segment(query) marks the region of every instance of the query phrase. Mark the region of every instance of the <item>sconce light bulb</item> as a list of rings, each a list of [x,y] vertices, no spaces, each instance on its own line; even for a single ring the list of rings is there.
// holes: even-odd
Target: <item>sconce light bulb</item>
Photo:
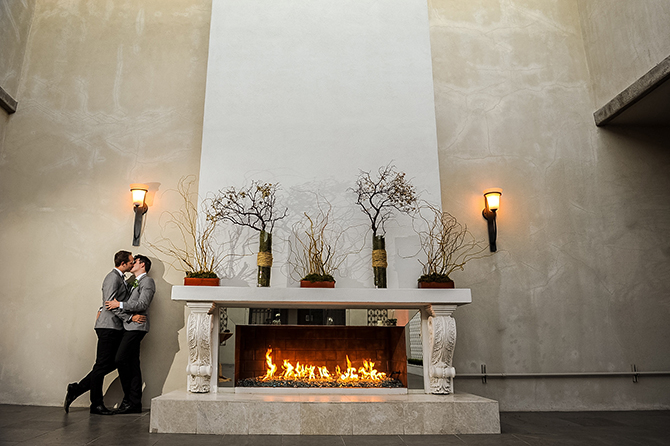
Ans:
[[[486,202],[487,209],[491,211],[497,211],[500,206],[500,197],[502,194],[502,189],[498,188],[494,188],[490,189],[484,190],[484,194]]]
[[[136,207],[140,207],[144,206],[145,201],[145,197],[148,189],[145,185],[139,184],[133,184],[130,189],[132,194],[133,204]]]

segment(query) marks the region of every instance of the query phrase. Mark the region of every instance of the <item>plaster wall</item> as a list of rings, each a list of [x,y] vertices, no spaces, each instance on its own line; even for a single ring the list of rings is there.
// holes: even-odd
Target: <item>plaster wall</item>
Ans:
[[[595,109],[598,109],[663,60],[670,55],[670,28],[667,23],[670,18],[670,2],[662,0],[621,1],[595,0],[579,0],[578,6],[587,59],[593,85]]]
[[[670,213],[664,197],[669,185],[668,130],[598,129],[593,124],[590,80],[580,25],[580,3],[573,0],[552,1],[429,1],[430,27],[442,204],[481,238],[486,237],[481,190],[495,185],[504,189],[499,217],[499,253],[471,263],[453,277],[459,286],[472,288],[473,303],[455,312],[459,332],[455,358],[457,373],[477,373],[484,362],[490,372],[626,371],[633,362],[642,370],[670,370],[668,302],[664,289],[670,277],[668,240]],[[18,91],[20,110],[10,117],[0,155],[0,245],[3,321],[0,325],[0,403],[60,405],[67,383],[83,377],[92,366],[95,351],[94,314],[100,303],[100,285],[117,249],[131,249],[132,212],[127,185],[142,181],[152,183],[144,237],[155,237],[160,232],[159,215],[179,202],[170,190],[182,175],[199,171],[211,1],[129,1],[99,2],[79,0],[68,2],[37,2]],[[456,389],[498,399],[502,410],[645,409],[670,407],[667,378],[641,378],[637,385],[627,378],[478,381],[457,379]],[[170,301],[170,284],[180,283],[181,275],[157,260],[152,273],[159,287],[152,308],[152,331],[143,342],[143,369],[147,384],[144,399],[185,386],[186,349],[183,306]],[[106,402],[120,401],[120,386],[113,382]]]
[[[35,6],[35,0],[25,0],[21,1],[4,1],[0,3],[0,62],[0,86],[16,99],[23,62],[33,13]]]
[[[213,4],[200,177],[200,189],[203,194],[248,185],[251,180],[281,184],[275,214],[289,207],[289,215],[277,224],[273,233],[272,286],[296,286],[305,273],[292,274],[286,263],[290,250],[285,240],[291,236],[291,227],[307,213],[314,219],[318,200],[325,209],[325,199],[333,207],[333,222],[349,230],[335,254],[351,253],[344,264],[334,273],[338,287],[372,287],[370,222],[356,204],[355,185],[361,170],[370,171],[375,179],[379,168],[392,164],[408,178],[425,201],[440,203],[435,116],[426,0],[387,0],[383,5],[373,0],[342,3],[323,0],[304,2],[269,0],[222,0]],[[409,219],[398,216],[385,225],[389,266],[387,270],[389,287],[414,287],[422,266],[411,256],[421,249]],[[256,233],[247,231],[254,238],[249,257],[241,260],[225,283],[256,286]]]
[[[20,77],[35,4],[35,0],[16,1],[10,2],[6,1],[0,2],[0,86],[17,101],[17,95]],[[4,110],[0,108],[0,149],[3,144],[5,133],[10,117]]]
[[[8,122],[0,156],[0,256],[2,260],[0,300],[4,316],[0,328],[0,403],[61,405],[67,383],[83,378],[94,363],[96,340],[93,326],[96,310],[101,304],[101,279],[113,268],[113,255],[119,248],[151,255],[144,241],[159,235],[161,213],[178,207],[179,197],[171,191],[181,176],[198,173],[211,1],[183,0],[97,2],[83,0],[64,2],[38,1],[36,5],[20,83],[12,90],[21,100],[19,109]],[[184,323],[184,305],[170,301],[170,283],[178,283],[183,276],[156,260],[151,274],[157,282],[157,292],[151,307],[152,327],[142,346],[142,366],[146,381],[144,404],[148,405],[151,397],[185,386],[184,368],[172,373],[172,363],[187,364],[179,343]],[[131,247],[133,215],[128,184],[138,182],[150,183],[144,238],[140,248]],[[106,402],[112,405],[121,401],[120,385],[112,374]],[[75,403],[86,407],[87,395]]]
[[[615,132],[598,129],[593,123],[590,81],[580,26],[578,1],[475,1],[430,0],[429,6],[443,207],[464,222],[482,238],[486,237],[481,190],[492,186],[504,189],[498,219],[498,253],[467,264],[464,271],[453,275],[457,285],[472,288],[473,302],[455,313],[459,332],[455,356],[456,373],[479,373],[483,363],[491,373],[629,371],[632,363],[642,370],[670,370],[667,317],[670,309],[665,286],[670,278],[668,239],[670,210],[662,196],[670,183],[667,173],[670,162],[667,130],[621,129]],[[456,380],[456,388],[499,400],[501,410],[653,409],[670,406],[667,378],[643,378],[636,384],[625,378],[491,380]]]

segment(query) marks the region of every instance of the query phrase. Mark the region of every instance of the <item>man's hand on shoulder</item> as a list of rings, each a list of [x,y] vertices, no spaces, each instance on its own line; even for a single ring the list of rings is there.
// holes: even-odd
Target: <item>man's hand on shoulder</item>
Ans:
[[[110,310],[118,308],[120,306],[118,301],[115,299],[113,299],[113,300],[105,302],[105,306],[107,310]]]

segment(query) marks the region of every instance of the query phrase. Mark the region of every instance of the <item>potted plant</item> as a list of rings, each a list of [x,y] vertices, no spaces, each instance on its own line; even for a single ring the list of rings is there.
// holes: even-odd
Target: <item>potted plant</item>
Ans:
[[[186,272],[186,276],[184,279],[184,285],[191,286],[219,286],[220,280],[216,273],[209,271],[199,271],[195,272]]]
[[[238,189],[231,187],[224,191],[220,191],[217,196],[212,199],[207,219],[215,222],[222,221],[227,221],[236,225],[248,227],[259,232],[259,249],[257,257],[258,272],[257,287],[269,287],[272,263],[272,232],[276,222],[286,217],[288,213],[288,208],[279,213],[275,213],[276,199],[276,194],[279,189],[279,184],[262,183],[253,180],[250,186]]]
[[[335,288],[335,280],[333,275],[346,259],[348,254],[343,247],[347,230],[332,222],[332,207],[328,201],[326,210],[317,201],[317,210],[313,217],[304,212],[303,218],[292,227],[292,235],[289,241],[290,252],[289,259],[290,275],[294,280],[298,279],[302,288]]]
[[[199,218],[196,206],[197,194],[192,191],[195,181],[195,176],[192,175],[180,178],[176,191],[181,197],[182,205],[180,209],[174,212],[166,211],[161,217],[168,216],[167,221],[161,225],[161,238],[154,242],[148,243],[149,248],[174,259],[169,265],[185,273],[184,285],[196,285],[219,286],[219,278],[215,272],[227,256],[223,255],[220,246],[215,239],[216,221],[208,218]],[[166,232],[176,232],[180,236],[175,240],[165,236]],[[207,203],[203,202],[201,206],[205,207]]]
[[[422,275],[418,280],[418,288],[454,288],[454,283],[450,277],[451,273],[457,270],[463,270],[464,265],[469,261],[478,258],[486,257],[487,245],[483,242],[477,241],[473,235],[466,226],[459,223],[456,218],[447,212],[443,212],[435,206],[428,204],[422,207],[421,211],[426,211],[431,215],[427,218],[420,213],[421,218],[426,224],[426,229],[418,232],[420,238],[421,248],[425,256],[425,262],[419,260],[423,268]]]
[[[379,168],[377,177],[373,178],[369,172],[361,171],[353,191],[357,196],[356,202],[370,220],[372,235],[372,263],[374,274],[374,285],[378,288],[387,288],[386,270],[387,266],[387,258],[385,246],[385,223],[391,219],[395,211],[411,215],[417,211],[417,195],[412,185],[405,177],[405,173],[396,171],[395,166],[389,165]]]

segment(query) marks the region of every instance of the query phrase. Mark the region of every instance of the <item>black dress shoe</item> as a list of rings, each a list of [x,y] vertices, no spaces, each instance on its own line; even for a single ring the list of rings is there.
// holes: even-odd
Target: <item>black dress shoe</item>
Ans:
[[[142,413],[142,409],[141,405],[137,405],[137,406],[131,404],[124,401],[120,406],[118,409],[114,410],[114,414],[137,414]]]
[[[115,413],[104,406],[104,404],[100,404],[100,405],[90,407],[90,412],[91,414],[104,415],[112,415]]]
[[[78,390],[78,383],[71,383],[67,385],[67,390],[65,400],[63,406],[66,413],[69,413],[69,408],[73,401],[81,394]]]

